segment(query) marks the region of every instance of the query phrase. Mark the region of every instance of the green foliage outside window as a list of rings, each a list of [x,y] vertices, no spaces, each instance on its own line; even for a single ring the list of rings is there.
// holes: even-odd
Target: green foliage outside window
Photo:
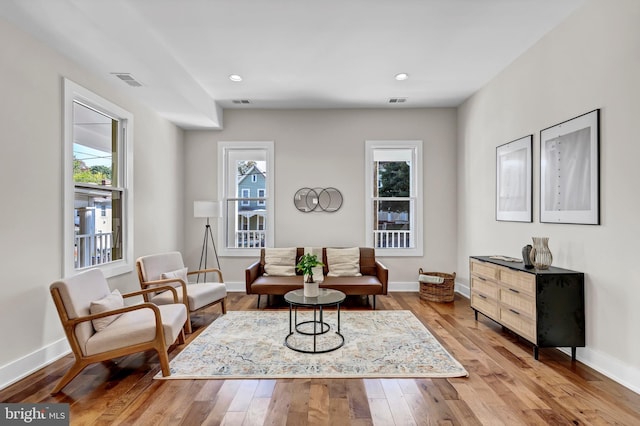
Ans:
[[[410,197],[410,182],[411,176],[408,162],[396,161],[394,162],[379,162],[379,169],[380,186],[378,190],[379,197]],[[384,210],[396,212],[406,212],[408,208],[407,201],[384,201]]]
[[[111,181],[111,168],[103,165],[99,165],[88,167],[86,165],[82,160],[79,160],[74,157],[73,164],[73,172],[74,182],[80,183],[93,183],[101,185],[106,181]]]

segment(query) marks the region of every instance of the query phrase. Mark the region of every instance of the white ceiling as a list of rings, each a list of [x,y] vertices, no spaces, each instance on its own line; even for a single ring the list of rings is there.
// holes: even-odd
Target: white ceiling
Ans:
[[[222,126],[222,108],[383,108],[450,107],[458,105],[486,83],[582,4],[583,0],[171,0],[0,0],[0,15],[129,93],[183,128],[214,128]],[[143,85],[133,89],[117,78],[112,73],[129,73]],[[392,77],[399,72],[409,73],[409,80],[397,81]],[[238,84],[228,80],[229,74],[240,74],[244,80]],[[390,105],[389,98],[406,97],[406,103]],[[237,99],[250,100],[249,104],[234,104]]]

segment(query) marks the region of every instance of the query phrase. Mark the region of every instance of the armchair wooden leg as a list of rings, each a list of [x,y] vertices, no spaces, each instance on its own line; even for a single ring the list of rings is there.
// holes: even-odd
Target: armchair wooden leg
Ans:
[[[222,299],[221,304],[222,313],[223,315],[226,314],[226,297]]]
[[[185,331],[187,334],[191,334],[192,332],[191,317],[190,312],[187,312],[187,320],[185,324]]]
[[[89,364],[87,364],[77,360],[65,374],[60,380],[53,390],[51,391],[51,395],[57,394],[74,378]]]
[[[165,377],[170,375],[169,361],[168,356],[166,349],[165,350],[157,349],[157,351],[159,358],[163,377],[164,376]]]
[[[177,340],[179,344],[184,344],[185,342],[185,333],[184,328],[183,328],[178,336]]]
[[[256,308],[259,309],[260,303],[260,301],[261,295],[259,294],[258,293],[257,304]]]

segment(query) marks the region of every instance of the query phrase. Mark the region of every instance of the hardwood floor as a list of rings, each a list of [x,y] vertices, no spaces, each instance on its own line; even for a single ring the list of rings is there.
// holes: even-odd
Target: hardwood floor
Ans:
[[[114,362],[96,364],[87,368],[55,397],[48,394],[72,362],[69,355],[0,392],[1,402],[57,402],[70,404],[71,425],[201,425],[402,425],[423,424],[498,425],[541,424],[564,425],[640,424],[640,396],[555,349],[541,349],[539,362],[533,359],[531,346],[482,316],[476,322],[467,299],[456,295],[455,303],[439,304],[421,301],[417,293],[393,293],[377,297],[377,309],[410,309],[471,374],[468,378],[438,379],[353,379],[231,380],[152,380],[159,369],[157,356],[151,352],[124,357]],[[187,337],[187,344],[218,316],[221,310],[216,306],[195,317],[194,333]],[[231,292],[228,304],[228,310],[255,310],[256,297]],[[371,309],[360,302],[348,300],[344,309]],[[184,349],[182,345],[171,349],[171,358]],[[266,309],[286,309],[283,305],[275,303]]]

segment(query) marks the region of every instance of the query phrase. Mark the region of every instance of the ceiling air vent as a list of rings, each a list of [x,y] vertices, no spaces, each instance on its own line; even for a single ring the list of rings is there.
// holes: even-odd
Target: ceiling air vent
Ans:
[[[389,101],[389,103],[394,104],[398,103],[402,103],[406,102],[407,99],[405,98],[390,98]]]
[[[127,84],[132,87],[140,87],[143,85],[135,79],[130,73],[111,73],[114,75],[118,78],[125,82]]]
[[[235,104],[250,104],[250,101],[246,99],[236,99],[231,101]]]

